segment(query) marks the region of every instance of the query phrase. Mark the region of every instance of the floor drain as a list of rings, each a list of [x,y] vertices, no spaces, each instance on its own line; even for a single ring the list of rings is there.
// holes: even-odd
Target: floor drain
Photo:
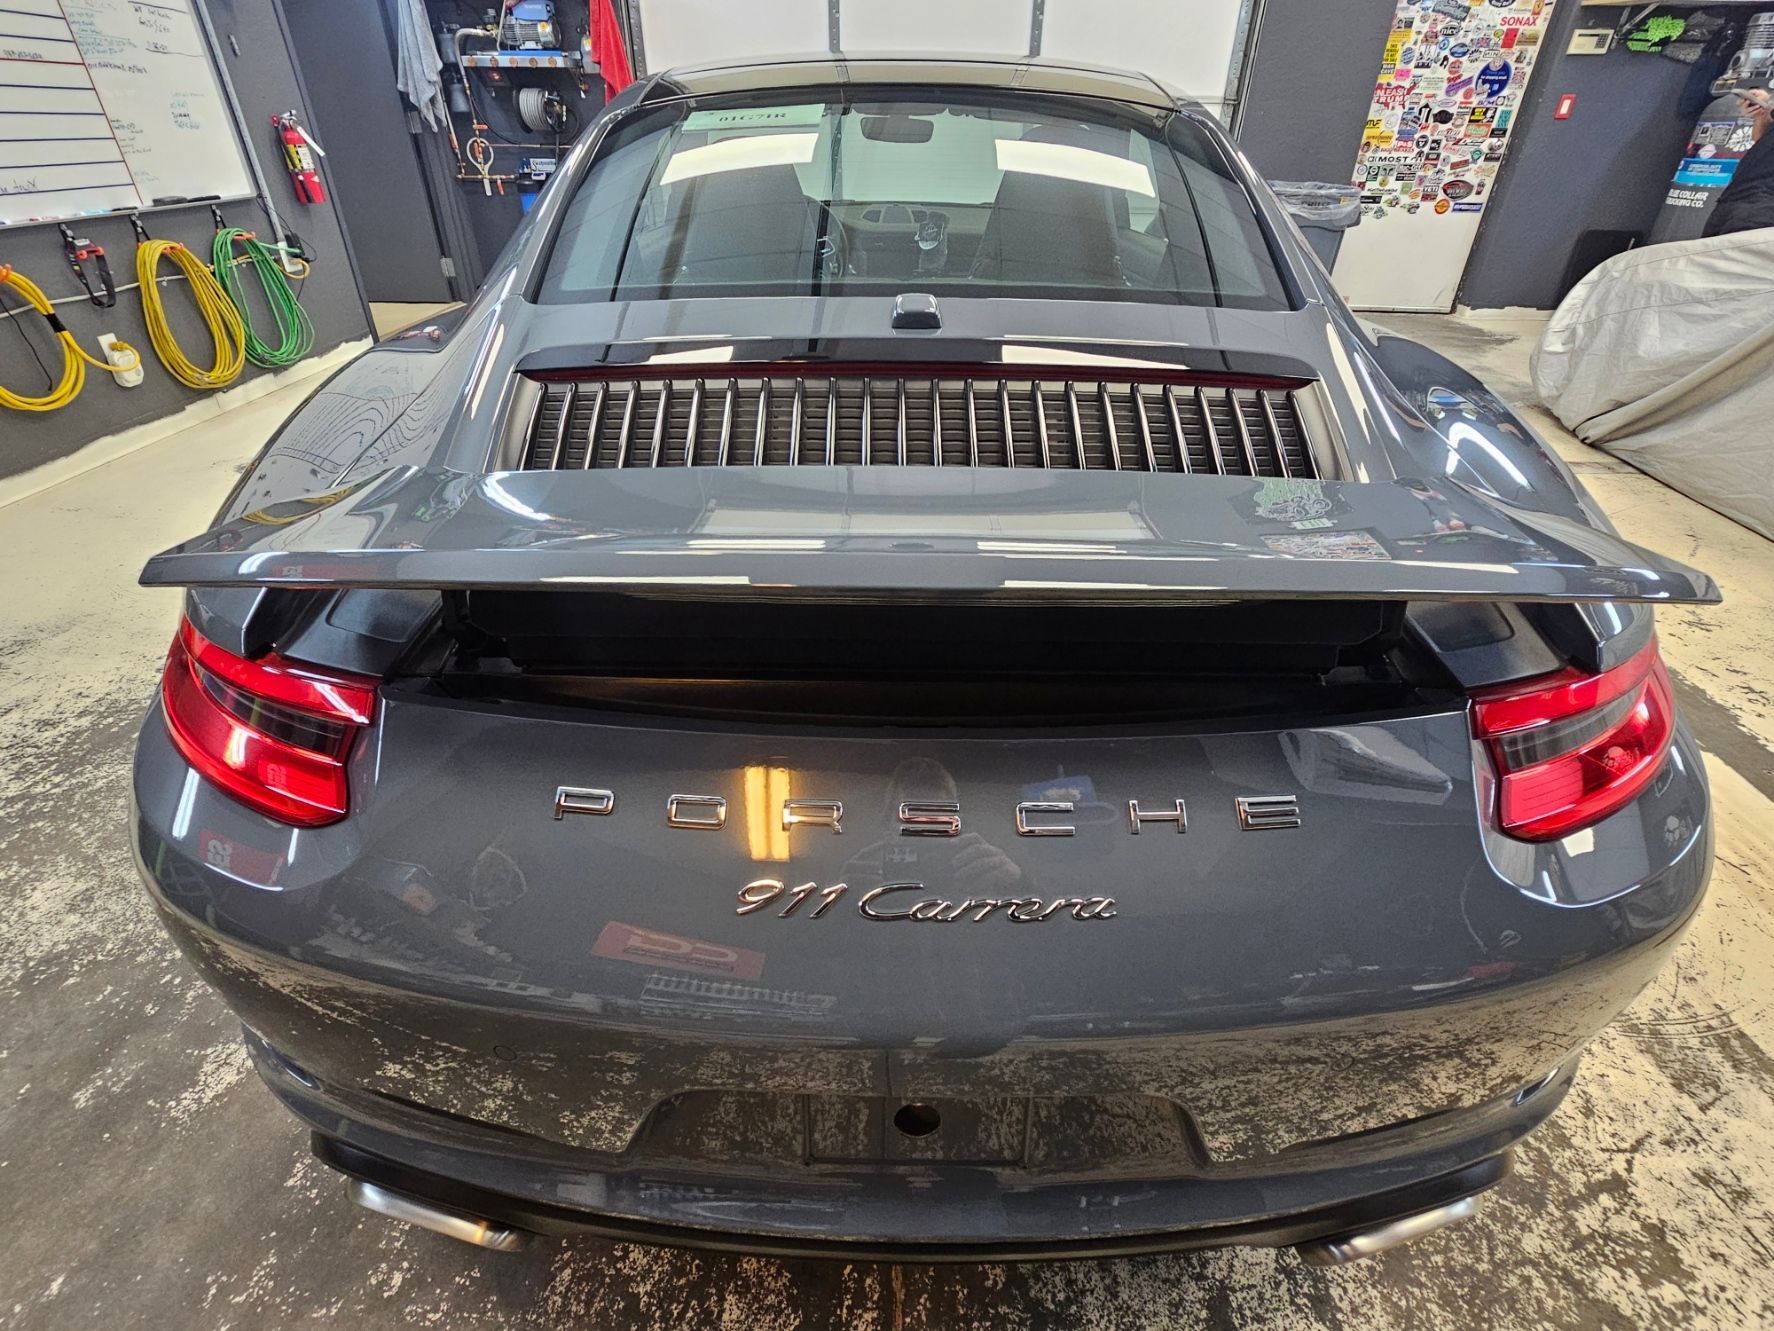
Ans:
[[[935,1108],[926,1104],[908,1103],[900,1107],[893,1116],[893,1124],[904,1135],[915,1138],[928,1136],[940,1127],[941,1116]]]

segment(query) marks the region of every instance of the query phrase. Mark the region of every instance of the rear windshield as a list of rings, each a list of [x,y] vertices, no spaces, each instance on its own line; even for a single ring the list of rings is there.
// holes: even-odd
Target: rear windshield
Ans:
[[[566,211],[543,285],[542,300],[555,302],[735,295],[871,294],[923,290],[958,294],[1116,299],[1257,309],[1285,308],[1285,292],[1251,204],[1207,133],[1183,116],[1138,124],[1061,99],[1003,97],[977,102],[873,101],[855,98],[737,104],[701,99],[660,108],[624,123],[601,152]]]

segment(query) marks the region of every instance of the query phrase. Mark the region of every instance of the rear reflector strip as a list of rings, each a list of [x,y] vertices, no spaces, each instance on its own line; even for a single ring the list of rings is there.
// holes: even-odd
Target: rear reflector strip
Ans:
[[[169,735],[181,754],[204,778],[247,806],[287,824],[311,827],[340,821],[349,809],[349,796],[345,765],[354,738],[374,716],[376,680],[321,672],[270,655],[255,661],[235,656],[205,639],[186,620],[174,640],[163,677],[162,696]]]
[[[1630,660],[1597,676],[1569,670],[1536,681],[1475,694],[1473,713],[1474,736],[1485,742],[1499,774],[1498,822],[1505,833],[1528,841],[1554,840],[1598,822],[1633,800],[1654,778],[1673,738],[1674,712],[1670,682],[1654,639]]]

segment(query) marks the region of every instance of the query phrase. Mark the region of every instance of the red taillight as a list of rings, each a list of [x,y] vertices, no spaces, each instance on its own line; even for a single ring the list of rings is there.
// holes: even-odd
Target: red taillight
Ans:
[[[171,646],[162,683],[162,697],[170,737],[183,756],[201,775],[244,804],[283,822],[309,828],[342,820],[349,809],[345,764],[353,739],[374,717],[376,680],[321,671],[270,655],[253,661],[236,656],[211,643],[184,620]]]
[[[1486,742],[1499,776],[1498,816],[1503,832],[1525,840],[1553,840],[1597,822],[1632,800],[1654,778],[1673,736],[1674,718],[1670,683],[1654,639],[1628,661],[1596,676],[1570,669],[1523,684],[1482,691],[1474,695],[1473,722],[1475,735]]]

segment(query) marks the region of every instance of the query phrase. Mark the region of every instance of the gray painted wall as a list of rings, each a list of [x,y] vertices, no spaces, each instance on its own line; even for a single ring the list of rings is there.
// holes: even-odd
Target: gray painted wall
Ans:
[[[1578,235],[1592,229],[1648,231],[1659,209],[1693,123],[1675,109],[1691,67],[1656,55],[1630,53],[1621,44],[1602,57],[1564,55],[1572,28],[1611,26],[1613,13],[1565,4],[1556,15],[1545,48],[1550,54],[1535,70],[1518,132],[1485,215],[1460,294],[1461,303],[1477,308],[1519,306],[1550,308],[1560,299],[1560,283]],[[1559,96],[1576,93],[1575,113],[1566,122],[1551,119]]]
[[[1266,179],[1350,181],[1394,9],[1394,0],[1265,0],[1238,139],[1246,155]]]
[[[360,0],[279,0],[317,138],[327,149],[327,186],[350,236],[366,298],[373,302],[442,303],[455,298],[445,275],[433,212],[410,131],[405,98],[396,86],[397,68],[380,7]]]
[[[317,255],[314,270],[299,293],[316,329],[316,353],[369,334],[368,318],[347,259],[338,219],[330,205],[307,207],[296,203],[279,158],[272,153],[270,115],[301,106],[291,59],[270,0],[201,0],[215,24],[232,78],[243,103],[251,146],[264,166],[279,213]],[[145,381],[137,389],[119,389],[107,374],[90,370],[82,395],[60,412],[27,414],[0,410],[0,476],[14,475],[69,453],[94,439],[170,414],[205,394],[180,386],[154,357],[142,318],[140,294],[122,292],[114,309],[100,311],[84,301],[56,307],[83,347],[97,354],[96,335],[113,331],[144,353]],[[9,263],[40,285],[52,299],[80,291],[64,261],[59,232],[53,225],[0,229],[0,262]],[[0,374],[14,391],[39,394],[48,387],[13,323],[17,322],[54,373],[60,357],[40,316],[28,312],[17,320],[0,320]],[[181,241],[207,258],[214,227],[207,206],[149,215],[146,222],[153,236]],[[134,281],[134,237],[126,218],[82,221],[76,231],[105,247],[118,283]],[[209,342],[181,282],[163,289],[170,319],[186,353],[201,364],[210,363]],[[266,218],[255,203],[236,203],[223,210],[229,224],[264,231]],[[238,382],[262,373],[249,364]],[[227,48],[230,35],[239,46],[238,57]]]

